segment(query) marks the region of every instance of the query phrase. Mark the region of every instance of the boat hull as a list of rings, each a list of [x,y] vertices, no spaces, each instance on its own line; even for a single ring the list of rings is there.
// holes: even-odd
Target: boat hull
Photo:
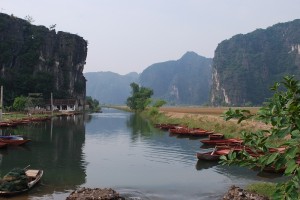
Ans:
[[[10,139],[6,139],[0,138],[0,142],[3,143],[7,144],[8,145],[12,145],[16,146],[23,145],[31,141],[30,139],[24,139],[18,140]]]
[[[25,172],[29,180],[27,188],[19,191],[0,191],[0,196],[7,197],[13,196],[24,193],[28,191],[34,187],[41,179],[43,175],[43,170],[35,170],[29,169],[25,171]],[[34,176],[31,176],[27,173],[31,171],[35,171]]]

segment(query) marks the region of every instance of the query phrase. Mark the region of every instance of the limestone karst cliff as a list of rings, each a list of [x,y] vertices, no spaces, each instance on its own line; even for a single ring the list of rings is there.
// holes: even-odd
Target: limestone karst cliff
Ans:
[[[29,23],[28,21],[4,14],[0,12],[0,84],[4,86],[4,102],[11,103],[16,96],[22,95],[26,96],[30,93],[43,93],[45,98],[49,97],[52,91],[55,98],[74,98],[82,100],[85,96],[86,90],[86,81],[83,75],[83,70],[87,54],[87,42],[81,37],[77,35],[64,32],[57,32],[49,29],[43,26],[36,26]]]
[[[194,52],[186,52],[180,59],[172,61],[168,61],[154,64],[150,66],[143,71],[140,76],[140,83],[142,86],[151,88],[154,92],[153,98],[162,99],[168,102],[168,104],[177,105],[177,104],[184,105],[202,105],[208,103],[209,99],[209,91],[211,83],[211,66],[212,58],[206,58],[197,54]]]
[[[265,100],[271,96],[270,87],[276,82],[281,81],[283,76],[288,75],[293,75],[300,79],[300,19],[289,22],[277,24],[266,29],[260,29],[244,35],[240,34],[233,37],[231,39],[222,41],[215,50],[215,54],[213,59],[211,101],[215,105],[261,105]]]

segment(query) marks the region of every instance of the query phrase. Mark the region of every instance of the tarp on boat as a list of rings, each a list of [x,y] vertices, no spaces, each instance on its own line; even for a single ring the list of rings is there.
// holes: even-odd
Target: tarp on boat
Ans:
[[[25,173],[25,170],[20,168],[14,168],[14,169],[7,173],[3,178],[0,183],[0,191],[7,191],[11,192],[16,191],[20,191],[28,188],[28,178]]]

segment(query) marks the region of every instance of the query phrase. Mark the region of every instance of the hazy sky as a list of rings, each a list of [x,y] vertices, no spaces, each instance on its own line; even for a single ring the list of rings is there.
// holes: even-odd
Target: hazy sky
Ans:
[[[0,0],[0,13],[13,14],[18,17],[23,18],[28,15],[34,19],[33,24],[47,26],[56,24],[56,30],[78,34],[88,41],[88,57],[84,72],[109,71],[124,74],[134,71],[140,73],[147,67],[154,63],[179,59],[186,51],[193,51],[203,56],[212,58],[217,45],[223,40],[228,39],[237,34],[251,32],[258,28],[266,28],[280,22],[285,22],[300,18],[300,0],[294,0],[47,0]]]

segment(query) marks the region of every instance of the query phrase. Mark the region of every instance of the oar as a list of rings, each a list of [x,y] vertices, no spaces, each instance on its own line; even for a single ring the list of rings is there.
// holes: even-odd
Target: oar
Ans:
[[[210,155],[213,155],[217,149],[217,147],[216,145],[213,151],[212,151]]]
[[[29,165],[25,167],[24,170],[28,169],[30,166],[31,165]]]

